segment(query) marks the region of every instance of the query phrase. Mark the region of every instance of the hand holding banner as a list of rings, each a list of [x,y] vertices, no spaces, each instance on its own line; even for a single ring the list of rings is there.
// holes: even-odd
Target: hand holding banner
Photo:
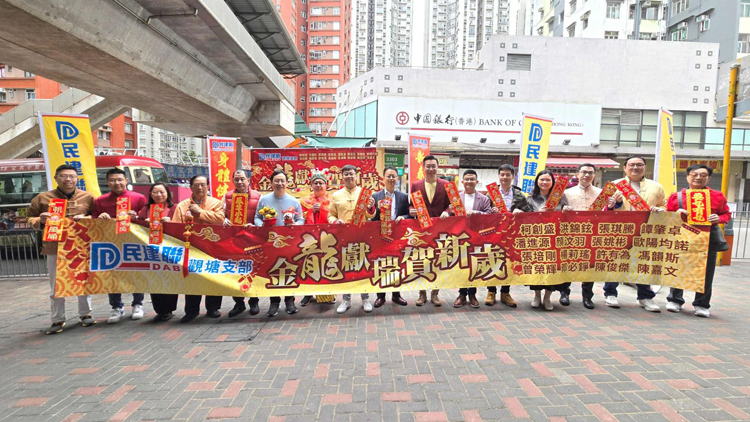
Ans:
[[[500,192],[499,187],[496,183],[492,183],[485,186],[487,187],[488,195],[496,207],[499,209],[500,213],[508,213],[509,211],[506,206],[505,202]]]
[[[548,212],[549,211],[554,211],[558,205],[562,198],[568,183],[568,179],[566,176],[558,175],[555,178],[555,184],[551,191],[550,191],[548,199],[545,205]]]
[[[67,231],[65,229],[65,220],[67,205],[67,199],[51,199],[49,205],[48,212],[52,215],[46,219],[45,228],[43,235],[43,241],[56,242],[64,241],[66,236]]]
[[[433,224],[431,217],[429,215],[427,207],[423,197],[420,191],[416,191],[411,193],[412,203],[417,212],[417,218],[421,228],[424,229],[432,226]]]
[[[592,204],[589,208],[589,211],[601,211],[605,209],[608,205],[609,198],[613,196],[617,189],[615,185],[611,182],[607,182],[599,195]]]
[[[708,217],[711,213],[711,207],[710,194],[708,189],[686,189],[687,203],[687,209],[688,213],[687,220],[688,224],[697,225],[709,225],[713,224],[708,221]]]
[[[466,211],[464,205],[461,200],[460,196],[454,183],[449,183],[445,185],[445,187],[447,193],[455,216],[466,216]]]

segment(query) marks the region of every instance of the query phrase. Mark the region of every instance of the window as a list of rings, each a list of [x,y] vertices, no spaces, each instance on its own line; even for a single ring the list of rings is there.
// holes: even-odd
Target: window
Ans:
[[[301,31],[303,32],[307,32],[306,30],[306,26],[302,25],[301,27]]]
[[[617,2],[613,2],[609,1],[611,2],[607,2],[606,11],[606,18],[611,19],[619,19],[620,17],[620,13],[621,3]]]
[[[302,18],[307,18],[307,15],[305,11],[302,11],[301,14]]]
[[[738,44],[738,53],[749,54],[750,54],[750,34],[740,34]]]
[[[577,0],[571,0],[570,3],[570,14],[574,13],[576,11],[577,5]]]
[[[132,132],[132,124],[130,123],[125,123],[124,125],[124,129],[125,133],[131,134]]]
[[[671,16],[674,16],[686,10],[689,6],[689,0],[671,0]]]
[[[29,72],[24,72],[24,77],[29,78],[31,78],[35,76],[33,73]]]
[[[695,18],[698,22],[699,30],[700,32],[704,32],[710,29],[710,19],[708,15],[702,15]]]
[[[125,140],[124,144],[125,146],[125,148],[133,148],[133,141],[131,140]]]
[[[304,96],[300,96],[300,102],[305,102],[305,98]]]
[[[531,71],[531,54],[507,54],[507,65],[506,69],[508,70]]]
[[[567,28],[568,36],[571,37],[575,37],[575,23],[571,25]]]
[[[582,24],[582,29],[586,29],[588,26],[588,18],[584,19],[583,18],[581,22]]]
[[[4,103],[7,102],[7,98],[5,89],[1,88],[0,89],[0,103]]]
[[[104,131],[99,131],[99,138],[102,139],[109,141],[111,139],[111,135],[110,132]]]
[[[741,0],[741,6],[740,14],[741,12],[741,17],[750,17],[750,0]]]
[[[674,41],[680,41],[687,40],[687,26],[684,22],[680,24],[679,24],[677,29],[673,30],[671,33],[671,40]],[[679,26],[682,25],[685,24],[684,26]]]
[[[27,89],[25,90],[26,96],[26,100],[32,100],[36,98],[35,91],[34,89]]]

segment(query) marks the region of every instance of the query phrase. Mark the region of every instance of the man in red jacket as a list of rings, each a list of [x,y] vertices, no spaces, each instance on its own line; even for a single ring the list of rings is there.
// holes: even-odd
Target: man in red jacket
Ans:
[[[429,155],[423,159],[423,166],[425,179],[413,182],[411,186],[410,192],[421,192],[427,206],[428,214],[433,218],[438,217],[442,219],[449,217],[450,200],[447,194],[445,187],[450,182],[437,178],[438,165],[438,161],[436,157]],[[431,301],[434,306],[441,306],[439,296],[439,290],[431,290]],[[420,290],[418,299],[415,304],[420,307],[427,301],[426,294],[426,290]],[[413,218],[417,216],[416,208],[410,207],[410,214]]]
[[[250,182],[244,169],[237,169],[233,176],[234,190],[226,193],[223,199],[224,209],[225,216],[231,216],[233,197],[236,194],[248,194],[247,209],[245,227],[254,227],[253,221],[261,194],[257,191],[250,189]],[[228,316],[231,318],[241,314],[246,308],[244,301],[244,297],[233,297],[236,305],[229,311]],[[255,315],[259,313],[259,298],[249,298],[250,315]],[[225,217],[224,222],[224,226],[230,226],[231,222],[229,218]]]

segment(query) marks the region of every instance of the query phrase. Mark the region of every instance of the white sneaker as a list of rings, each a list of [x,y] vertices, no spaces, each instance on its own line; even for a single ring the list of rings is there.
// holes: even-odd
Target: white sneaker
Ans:
[[[652,299],[642,299],[644,300],[639,300],[639,303],[646,311],[658,313],[660,312],[660,307],[654,303]]]
[[[666,308],[668,312],[678,313],[682,310],[682,305],[678,303],[674,302],[667,302]]]
[[[108,324],[113,324],[119,322],[124,313],[123,309],[122,308],[118,308],[116,309],[112,309],[110,316],[107,321]]]
[[[144,315],[144,311],[143,310],[142,305],[134,305],[132,309],[132,317],[131,315],[132,320],[137,320],[142,319]]]
[[[709,309],[701,307],[695,307],[695,315],[699,317],[701,317],[708,318],[710,315]]]
[[[346,312],[351,306],[351,302],[349,301],[344,300],[341,304],[337,309],[337,313],[341,314]]]
[[[373,310],[373,306],[371,302],[369,300],[365,299],[363,301],[363,310],[368,313],[372,311]]]
[[[543,303],[545,310],[549,311],[553,311],[554,309],[554,307],[550,299],[545,299],[543,302]]]
[[[620,308],[620,305],[618,300],[616,296],[606,296],[605,299],[605,304],[609,307],[616,308]]]
[[[534,308],[539,308],[541,305],[541,297],[537,296],[535,296],[532,301],[531,303],[531,307]]]

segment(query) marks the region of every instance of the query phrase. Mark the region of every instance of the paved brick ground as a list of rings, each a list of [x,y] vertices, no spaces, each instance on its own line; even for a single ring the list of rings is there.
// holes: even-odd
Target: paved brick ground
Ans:
[[[200,318],[187,326],[176,319],[164,324],[152,324],[150,304],[146,304],[147,319],[106,325],[106,297],[94,298],[99,325],[84,329],[73,319],[63,335],[45,336],[40,330],[48,326],[46,280],[0,281],[0,421],[106,421],[230,419],[268,421],[444,421],[535,420],[568,421],[750,420],[750,337],[747,307],[749,262],[718,269],[711,319],[695,318],[690,307],[681,314],[650,314],[636,306],[633,288],[620,286],[621,310],[605,308],[598,284],[595,311],[584,310],[575,292],[573,305],[550,313],[530,308],[531,293],[524,287],[512,288],[520,308],[492,307],[453,309],[454,292],[442,291],[443,308],[390,305],[364,315],[357,299],[346,317],[337,316],[333,307],[309,306],[296,316],[281,315],[273,320],[245,315],[232,320]],[[223,313],[232,308],[232,299],[225,299]],[[664,291],[656,299],[663,307]],[[416,295],[406,294],[412,304]]]

